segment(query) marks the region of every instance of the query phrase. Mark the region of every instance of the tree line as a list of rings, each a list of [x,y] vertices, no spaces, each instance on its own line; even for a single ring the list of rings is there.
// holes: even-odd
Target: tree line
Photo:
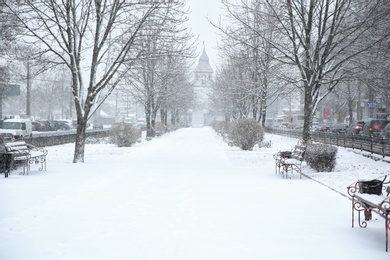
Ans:
[[[390,5],[389,1],[375,0],[371,1],[357,0],[241,0],[235,1],[221,0],[224,11],[219,21],[211,23],[219,30],[222,37],[220,48],[222,63],[217,73],[213,93],[213,98],[216,109],[224,112],[226,118],[251,117],[264,124],[268,107],[278,98],[300,100],[305,118],[303,133],[303,140],[310,140],[310,127],[319,103],[325,99],[337,97],[344,102],[351,120],[358,107],[362,98],[390,97],[389,86],[389,65],[390,29],[389,25]]]
[[[144,106],[147,128],[147,136],[153,136],[155,121],[158,111],[166,124],[169,112],[173,121],[178,120],[181,114],[187,111],[191,105],[192,92],[189,70],[191,65],[190,59],[194,57],[195,41],[194,36],[184,25],[188,11],[184,1],[171,0],[159,1],[117,0],[70,0],[58,1],[54,0],[16,1],[1,0],[0,5],[1,40],[9,45],[0,51],[2,59],[28,63],[28,69],[35,72],[28,79],[33,79],[35,75],[46,76],[47,84],[41,83],[41,90],[47,89],[36,95],[54,105],[63,102],[67,103],[71,102],[74,113],[73,117],[77,119],[77,130],[73,162],[84,162],[84,154],[87,122],[116,88],[121,93],[130,95],[140,104]],[[9,64],[5,63],[0,66],[1,81],[9,81],[14,74]],[[27,104],[26,114],[31,115],[29,105]],[[16,64],[16,72],[23,66]]]
[[[135,0],[37,0],[33,1],[23,0],[12,1],[0,0],[0,72],[1,82],[7,82],[17,75],[27,75],[26,95],[36,95],[36,102],[26,103],[26,114],[31,114],[45,101],[48,107],[47,114],[56,106],[68,107],[72,104],[73,117],[77,119],[77,134],[73,162],[84,162],[85,134],[88,121],[114,91],[120,95],[129,95],[144,107],[147,126],[147,136],[153,137],[157,115],[166,125],[169,115],[174,124],[190,107],[194,96],[190,74],[196,39],[185,25],[189,11],[184,0],[145,1]],[[268,108],[278,99],[283,98],[287,100],[298,99],[302,104],[305,117],[303,140],[310,140],[310,128],[313,117],[321,101],[336,96],[346,103],[351,120],[361,97],[389,96],[388,77],[389,33],[390,3],[382,0],[220,0],[223,11],[219,21],[210,22],[218,29],[221,39],[219,50],[221,61],[215,75],[211,98],[215,110],[224,114],[227,120],[251,117],[264,124]],[[31,81],[39,75],[42,80],[40,93],[30,93]]]

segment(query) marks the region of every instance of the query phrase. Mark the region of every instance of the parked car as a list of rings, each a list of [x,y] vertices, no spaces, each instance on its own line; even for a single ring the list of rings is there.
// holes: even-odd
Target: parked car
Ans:
[[[59,120],[55,121],[57,122],[57,128],[60,130],[70,130],[71,126],[70,128],[70,125],[69,121],[65,120]]]
[[[93,125],[93,129],[103,129],[103,124],[102,123],[97,121],[98,122],[94,122]]]
[[[347,135],[359,135],[361,130],[364,126],[366,123],[365,121],[361,120],[357,121],[356,123],[352,123],[349,127],[346,132]]]
[[[286,126],[287,129],[296,129],[296,124],[292,123],[288,123]]]
[[[56,128],[55,130],[54,125],[54,124],[50,122],[52,121],[47,120],[43,120],[42,122],[45,126],[45,130],[43,131],[56,131]]]
[[[340,134],[345,134],[348,128],[348,124],[344,123],[340,123],[332,125],[331,125],[329,129],[331,131],[329,132]]]
[[[265,127],[272,127],[273,123],[273,119],[271,118],[266,118],[265,121]]]
[[[42,130],[44,126],[44,124],[38,121],[32,121],[32,131],[42,131]]]
[[[142,130],[142,131],[146,130],[146,125],[147,127],[146,120],[147,119],[141,118],[139,119],[138,119],[136,123],[136,127]]]
[[[320,123],[318,129],[318,131],[324,132],[328,132],[330,128],[331,124],[329,123]]]
[[[60,129],[59,126],[58,121],[54,120],[48,120],[50,127],[52,130],[52,131],[56,131]]]
[[[361,131],[361,135],[368,137],[378,137],[384,129],[389,122],[390,124],[390,120],[384,119],[375,119],[368,121],[364,126]]]
[[[312,124],[310,130],[313,131],[317,131],[318,130],[320,126],[319,122],[312,122]]]
[[[25,137],[30,138],[28,137],[32,137],[32,124],[31,120],[27,119],[8,119],[3,121],[3,124],[1,129],[0,130],[0,134],[7,139],[9,138],[12,139],[20,139]]]
[[[284,122],[280,124],[279,127],[280,128],[288,128],[289,124],[288,122]]]
[[[390,123],[388,123],[380,134],[380,137],[388,139],[390,139]]]

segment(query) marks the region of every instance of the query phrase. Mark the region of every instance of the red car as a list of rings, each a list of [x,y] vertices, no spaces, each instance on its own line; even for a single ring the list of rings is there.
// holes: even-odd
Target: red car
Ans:
[[[361,131],[361,133],[362,135],[371,137],[376,136],[376,137],[379,136],[388,123],[390,123],[390,120],[382,119],[373,119],[375,120],[371,120],[366,123]]]
[[[358,135],[363,127],[364,127],[365,123],[365,121],[357,121],[356,125],[354,127],[355,134]]]

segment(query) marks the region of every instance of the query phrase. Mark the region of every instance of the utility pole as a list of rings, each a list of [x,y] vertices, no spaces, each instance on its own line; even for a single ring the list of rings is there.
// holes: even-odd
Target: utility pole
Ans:
[[[0,79],[0,120],[4,119],[3,118],[2,108],[3,106],[3,95],[5,91],[5,83],[3,86],[3,84]]]
[[[27,81],[26,98],[26,115],[29,116],[31,115],[31,105],[30,100],[31,94],[30,87],[30,60],[28,56],[27,61]]]

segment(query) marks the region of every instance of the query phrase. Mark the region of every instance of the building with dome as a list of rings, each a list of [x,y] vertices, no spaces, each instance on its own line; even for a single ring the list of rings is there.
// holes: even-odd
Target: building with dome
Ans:
[[[210,117],[210,101],[209,96],[210,96],[213,79],[213,70],[210,64],[208,55],[206,53],[205,46],[203,46],[203,51],[199,59],[198,65],[196,67],[194,71],[194,75],[195,79],[194,86],[195,99],[194,106],[192,110],[192,127],[202,127],[209,124],[211,120]]]

